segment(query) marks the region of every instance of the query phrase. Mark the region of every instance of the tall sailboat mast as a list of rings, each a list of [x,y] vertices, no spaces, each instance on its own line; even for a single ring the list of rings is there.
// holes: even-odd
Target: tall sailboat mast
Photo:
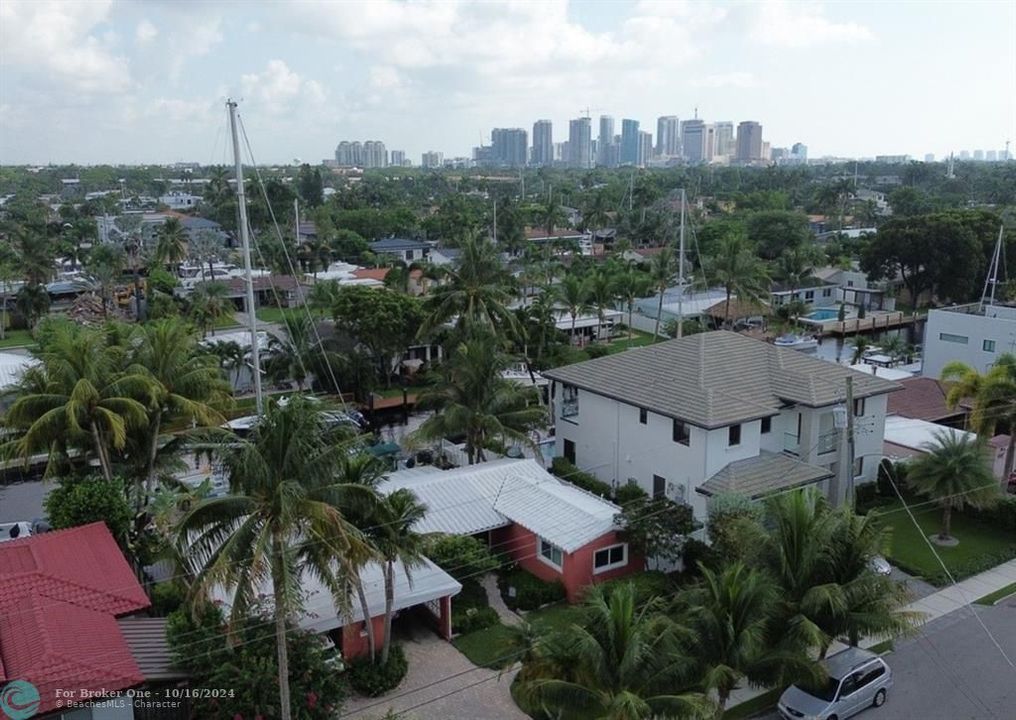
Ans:
[[[678,282],[679,288],[678,301],[677,338],[683,338],[683,300],[685,281],[685,265],[684,261],[685,253],[685,220],[686,192],[683,187],[681,190],[681,201],[678,262],[679,264],[679,278]]]
[[[254,297],[249,232],[242,162],[237,127],[236,109],[238,104],[230,99],[227,103],[229,114],[235,165],[236,191],[239,214],[239,226],[245,275],[246,297],[246,309],[249,321],[251,344],[252,367],[257,416],[263,415],[263,395],[262,391],[256,311]]]

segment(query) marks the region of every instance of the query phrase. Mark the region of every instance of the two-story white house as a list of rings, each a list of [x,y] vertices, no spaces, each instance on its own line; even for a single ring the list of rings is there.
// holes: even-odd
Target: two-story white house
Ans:
[[[820,485],[834,501],[845,497],[850,479],[839,470],[846,459],[844,422],[836,423],[837,409],[845,419],[846,378],[853,377],[855,431],[853,483],[874,482],[881,453],[888,394],[900,387],[897,383],[725,330],[698,334],[543,372],[552,381],[556,434],[556,453],[608,483],[619,484],[634,481],[650,494],[692,504],[696,517],[705,518],[708,497],[730,491],[754,498],[807,485]]]

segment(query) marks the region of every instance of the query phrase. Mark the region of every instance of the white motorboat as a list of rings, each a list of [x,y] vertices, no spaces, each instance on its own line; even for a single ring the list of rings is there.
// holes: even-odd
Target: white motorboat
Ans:
[[[812,336],[805,336],[794,334],[785,334],[774,340],[774,346],[798,350],[804,350],[804,351],[817,349],[818,345],[818,340]]]

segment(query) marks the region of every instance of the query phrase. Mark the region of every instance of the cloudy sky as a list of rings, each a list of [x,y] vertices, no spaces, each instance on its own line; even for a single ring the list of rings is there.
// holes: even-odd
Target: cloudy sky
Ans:
[[[815,2],[785,0],[703,3],[669,0],[408,0],[332,1],[0,0],[0,163],[223,161],[227,156],[225,98],[237,97],[259,161],[321,160],[343,139],[384,139],[389,149],[405,149],[416,164],[425,149],[464,156],[496,126],[530,128],[538,117],[553,119],[556,140],[566,139],[567,120],[584,112],[638,118],[653,133],[657,115],[691,116],[695,108],[705,120],[759,120],[773,147],[806,142],[812,155],[947,154],[950,150],[999,149],[1016,136],[1016,4],[1010,0],[947,2]]]

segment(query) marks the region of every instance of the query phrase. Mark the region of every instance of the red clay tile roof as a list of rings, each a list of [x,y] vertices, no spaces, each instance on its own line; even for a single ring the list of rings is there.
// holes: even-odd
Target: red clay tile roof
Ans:
[[[360,268],[352,272],[353,277],[360,279],[371,279],[381,281],[383,281],[389,272],[389,268]]]
[[[42,701],[40,713],[56,708],[56,689],[121,690],[145,681],[116,623],[115,616],[146,608],[150,601],[103,522],[85,526],[24,538],[0,544],[0,680],[26,679],[38,687]]]
[[[915,377],[899,381],[903,389],[889,395],[887,413],[909,418],[933,422],[963,414],[969,409],[964,402],[954,409],[949,409],[945,402],[946,390],[937,379],[925,377]]]

